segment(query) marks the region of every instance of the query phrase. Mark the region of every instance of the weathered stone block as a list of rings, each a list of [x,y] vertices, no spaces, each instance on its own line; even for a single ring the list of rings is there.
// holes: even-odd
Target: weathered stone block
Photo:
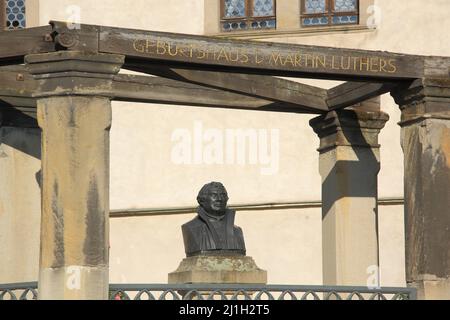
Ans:
[[[251,257],[247,256],[192,256],[182,260],[177,270],[168,274],[168,281],[170,284],[181,283],[231,283],[254,284],[267,284],[267,272],[259,268]]]

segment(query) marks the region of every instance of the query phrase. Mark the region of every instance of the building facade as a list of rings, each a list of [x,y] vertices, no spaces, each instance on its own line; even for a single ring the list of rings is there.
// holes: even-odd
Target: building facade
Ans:
[[[319,139],[309,124],[314,115],[233,110],[216,108],[114,102],[111,135],[110,208],[110,283],[165,283],[169,272],[175,270],[184,255],[181,225],[192,218],[195,211],[197,194],[203,184],[212,181],[221,181],[227,188],[230,199],[229,204],[238,208],[235,223],[243,228],[248,253],[268,274],[268,282],[274,284],[345,284],[358,285],[375,284],[379,274],[381,286],[405,286],[403,195],[403,155],[400,143],[399,108],[390,95],[382,95],[379,107],[391,117],[379,134],[381,167],[378,176],[377,236],[379,272],[375,264],[354,272],[368,277],[344,283],[324,277],[324,257],[332,252],[323,251],[321,181],[319,169]],[[450,7],[448,1],[436,0],[425,3],[418,0],[303,1],[299,0],[253,1],[210,0],[180,1],[138,0],[126,5],[121,1],[28,0],[24,2],[26,27],[46,25],[50,19],[129,28],[285,43],[386,51],[410,54],[450,56],[449,35],[444,31],[450,27],[447,17]],[[0,255],[6,257],[0,271],[0,283],[34,281],[39,277],[40,191],[39,185],[40,157],[39,129],[33,128],[15,128],[4,126],[0,129],[2,141],[20,141],[23,145],[22,150],[12,149],[6,142],[0,145],[1,179],[13,184],[2,186],[0,214]],[[304,83],[329,89],[341,83],[336,81],[295,79]],[[15,15],[4,27],[21,27],[22,20]],[[9,7],[6,0],[4,20],[18,4]],[[244,136],[242,144],[229,142]]]

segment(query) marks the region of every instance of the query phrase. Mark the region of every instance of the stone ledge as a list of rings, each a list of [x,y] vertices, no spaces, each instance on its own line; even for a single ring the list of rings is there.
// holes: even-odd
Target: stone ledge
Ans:
[[[168,284],[185,283],[234,283],[257,284],[267,284],[267,272],[257,267],[255,261],[250,256],[193,256],[182,260],[177,270],[168,275]]]
[[[113,77],[119,72],[124,61],[124,56],[113,54],[106,54],[75,51],[59,51],[59,52],[43,54],[32,54],[25,56],[26,67],[38,84],[37,88],[33,93],[33,97],[39,98],[51,96],[77,95],[90,96],[99,96],[110,97],[114,96],[112,85]]]
[[[252,30],[246,31],[229,32],[209,33],[204,34],[207,36],[211,36],[223,38],[250,39],[248,40],[259,39],[271,38],[284,37],[291,37],[308,36],[322,34],[342,33],[365,32],[372,32],[377,30],[364,25],[348,25],[346,26],[338,26],[316,27],[307,27],[297,28],[289,30],[279,30],[275,29],[261,30],[256,31]]]

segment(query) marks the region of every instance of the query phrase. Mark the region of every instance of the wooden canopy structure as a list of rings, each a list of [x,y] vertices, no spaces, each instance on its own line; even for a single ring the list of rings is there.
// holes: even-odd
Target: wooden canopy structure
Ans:
[[[415,80],[433,73],[443,62],[436,58],[370,51],[221,39],[217,38],[86,25],[81,25],[79,29],[70,29],[65,23],[52,21],[49,26],[0,33],[1,47],[0,57],[1,73],[0,94],[3,107],[16,107],[25,112],[37,105],[33,96],[40,82],[34,81],[27,67],[22,66],[25,55],[66,51],[77,51],[124,55],[123,68],[157,76],[150,77],[120,74],[114,76],[110,95],[115,100],[147,102],[165,104],[176,104],[318,114],[355,105],[390,91],[395,87],[409,85]],[[278,78],[273,76],[342,80],[350,81],[329,90]]]
[[[359,160],[358,166],[338,167],[351,161],[335,154],[331,164],[330,157],[321,159],[321,171],[323,179],[323,200],[324,232],[331,232],[324,244],[336,255],[324,256],[324,266],[339,285],[348,283],[340,267],[351,261],[377,262],[377,253],[349,249],[360,238],[370,238],[376,248],[376,190],[376,177],[379,167],[377,135],[388,118],[371,99],[390,91],[402,110],[403,147],[405,154],[405,203],[407,246],[407,279],[410,284],[421,288],[424,297],[428,297],[423,276],[432,274],[449,289],[450,265],[449,201],[450,172],[450,58],[409,55],[386,52],[249,41],[88,25],[75,28],[63,22],[53,21],[47,26],[0,33],[0,108],[3,126],[35,126],[37,117],[42,133],[42,223],[39,292],[41,298],[106,298],[108,280],[109,148],[110,100],[283,112],[318,114],[310,123],[321,139],[320,157],[339,148],[352,148]],[[367,207],[360,207],[358,219],[366,214],[373,230],[364,229],[348,242],[338,237],[343,232],[354,232],[339,222],[343,213],[337,204],[342,198],[365,197],[375,201]],[[284,79],[279,77],[326,79],[346,82],[328,90]],[[362,195],[358,175],[369,167],[375,190]],[[66,287],[69,266],[80,267],[81,287],[70,290]],[[342,188],[339,179],[343,173],[355,180]],[[121,68],[144,73],[149,76],[119,74]],[[336,254],[336,247],[347,248],[342,256]],[[427,152],[429,146],[433,146],[433,153]],[[87,145],[96,145],[94,150]]]

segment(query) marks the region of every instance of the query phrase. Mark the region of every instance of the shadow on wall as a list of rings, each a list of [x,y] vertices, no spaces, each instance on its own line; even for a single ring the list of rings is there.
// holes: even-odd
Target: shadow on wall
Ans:
[[[40,135],[36,137],[38,141],[24,141],[23,137],[17,134],[12,134],[12,131],[22,129],[30,133],[33,132],[29,129],[39,129],[36,117],[36,108],[30,108],[24,107],[19,110],[7,104],[0,100],[0,126],[4,128],[10,128],[2,134],[0,142],[31,156],[37,159],[41,159]],[[31,139],[27,136],[27,140]]]
[[[0,114],[0,123],[1,127],[0,140],[0,145],[6,145],[32,157],[39,160],[41,159],[41,136],[39,127],[38,127],[36,119],[32,112],[22,112],[13,108],[2,106],[2,111]],[[41,186],[41,169],[35,175],[36,182]]]

